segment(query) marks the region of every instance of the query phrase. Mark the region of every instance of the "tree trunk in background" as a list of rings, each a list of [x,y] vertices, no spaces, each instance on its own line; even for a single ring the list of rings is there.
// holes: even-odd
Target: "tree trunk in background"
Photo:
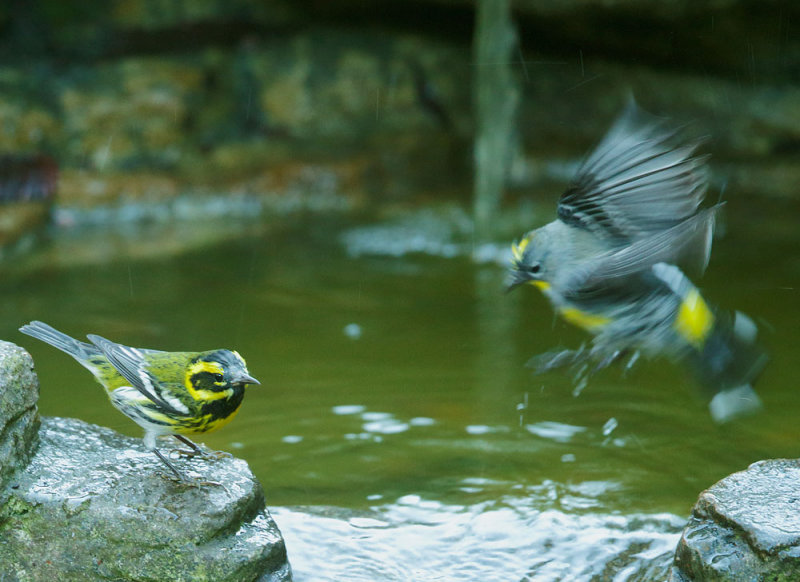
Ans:
[[[512,71],[512,53],[516,44],[516,34],[512,23],[510,0],[480,0],[477,5],[474,45],[474,98],[476,123],[475,148],[474,214],[476,242],[485,242],[491,238],[495,218],[512,158],[514,123],[520,98],[520,90]]]

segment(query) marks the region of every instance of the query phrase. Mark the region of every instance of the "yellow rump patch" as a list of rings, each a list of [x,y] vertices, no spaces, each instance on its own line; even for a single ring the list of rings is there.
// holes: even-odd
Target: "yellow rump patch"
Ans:
[[[680,306],[678,314],[673,324],[674,328],[686,341],[697,349],[701,349],[714,324],[714,316],[706,303],[696,289],[692,289],[683,300]]]
[[[589,331],[595,331],[610,323],[611,319],[606,317],[582,311],[576,308],[569,307],[558,310],[562,316],[566,320],[572,324]]]

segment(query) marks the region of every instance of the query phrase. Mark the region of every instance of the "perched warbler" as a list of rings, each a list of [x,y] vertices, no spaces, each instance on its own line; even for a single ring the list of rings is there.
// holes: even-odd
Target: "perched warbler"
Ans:
[[[180,480],[185,479],[156,447],[156,438],[165,435],[172,435],[192,448],[192,454],[201,454],[200,449],[185,436],[217,430],[231,421],[240,408],[247,384],[261,384],[249,374],[244,360],[237,352],[222,349],[200,352],[170,352],[134,348],[115,343],[96,335],[87,335],[92,344],[79,341],[40,321],[34,321],[20,328],[21,332],[45,342],[67,353],[89,370],[106,390],[112,405],[143,428],[145,445],[159,457]]]
[[[588,374],[631,352],[630,366],[640,354],[663,355],[690,366],[708,390],[710,413],[720,423],[761,406],[752,384],[767,362],[766,352],[756,344],[757,328],[745,314],[724,312],[709,305],[682,269],[703,273],[709,260],[715,216],[722,204],[700,209],[707,187],[707,157],[694,154],[701,141],[681,141],[676,130],[667,128],[665,121],[645,113],[631,102],[590,155],[585,159],[559,201],[556,220],[530,232],[512,246],[513,255],[508,290],[529,283],[541,290],[564,319],[593,334],[591,348],[549,353],[534,359],[539,372],[570,364],[584,383]]]

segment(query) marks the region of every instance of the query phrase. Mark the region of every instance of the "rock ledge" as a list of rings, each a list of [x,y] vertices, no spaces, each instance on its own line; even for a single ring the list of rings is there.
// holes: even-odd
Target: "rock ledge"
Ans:
[[[265,506],[264,491],[243,460],[217,455],[173,460],[190,482],[182,483],[172,478],[154,455],[140,441],[75,419],[47,418],[39,419],[36,407],[37,382],[28,353],[12,344],[0,341],[0,545],[0,580],[34,582],[111,580],[115,581],[290,582],[292,578],[283,538]]]
[[[671,580],[677,582],[693,580],[713,581],[762,580],[800,580],[800,460],[777,459],[756,462],[747,469],[726,477],[700,495],[677,548]]]

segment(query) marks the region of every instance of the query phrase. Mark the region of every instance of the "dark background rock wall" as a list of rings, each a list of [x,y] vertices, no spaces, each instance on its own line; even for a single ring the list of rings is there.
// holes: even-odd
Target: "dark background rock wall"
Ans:
[[[60,165],[59,202],[67,207],[164,199],[188,192],[284,193],[325,189],[347,196],[354,203],[401,200],[430,192],[468,197],[471,191],[471,75],[479,65],[472,57],[474,2],[462,1],[137,0],[66,2],[51,0],[14,0],[0,8],[0,152],[48,153]],[[527,163],[512,174],[513,185],[534,186],[558,173],[558,162],[580,156],[598,137],[631,93],[647,109],[691,122],[698,133],[710,133],[718,179],[749,193],[792,196],[800,176],[800,3],[788,1],[527,0],[514,3],[519,36],[515,66],[524,91],[518,130]]]

